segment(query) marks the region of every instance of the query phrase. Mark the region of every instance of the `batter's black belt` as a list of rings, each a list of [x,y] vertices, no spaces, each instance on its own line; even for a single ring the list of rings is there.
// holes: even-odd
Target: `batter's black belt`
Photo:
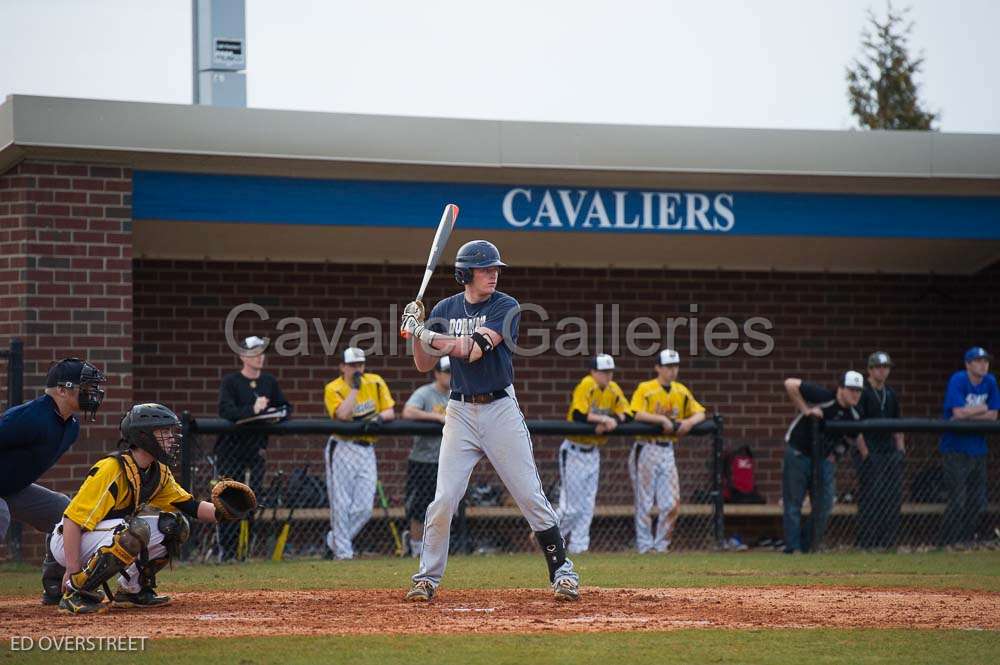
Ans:
[[[504,390],[498,390],[489,393],[475,394],[464,394],[457,392],[451,392],[450,399],[466,403],[483,404],[488,404],[501,399],[509,397],[508,393]]]

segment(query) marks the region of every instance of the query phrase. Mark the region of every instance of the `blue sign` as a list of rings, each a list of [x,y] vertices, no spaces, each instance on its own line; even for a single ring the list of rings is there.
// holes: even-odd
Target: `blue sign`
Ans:
[[[522,186],[453,183],[324,180],[139,171],[134,172],[133,213],[136,220],[191,221],[349,226],[433,227],[446,203],[453,202],[460,206],[459,227],[468,229],[542,231],[557,233],[633,233],[722,235],[1000,239],[1000,197],[916,196],[648,190],[526,185]]]

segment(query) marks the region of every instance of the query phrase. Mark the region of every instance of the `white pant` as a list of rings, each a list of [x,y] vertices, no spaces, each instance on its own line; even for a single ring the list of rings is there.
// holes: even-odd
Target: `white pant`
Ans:
[[[637,550],[642,553],[651,551],[666,552],[670,544],[670,537],[679,512],[679,480],[672,446],[665,447],[648,442],[635,442],[629,458],[629,472],[635,495],[635,521]],[[658,510],[657,526],[655,536],[651,533],[652,523],[651,512],[655,504]]]
[[[427,508],[419,572],[412,577],[413,582],[426,581],[437,587],[445,571],[448,556],[451,520],[467,488],[471,472],[482,457],[487,457],[533,531],[544,531],[558,525],[558,518],[544,493],[534,460],[531,439],[512,386],[505,388],[509,396],[486,404],[466,403],[454,400],[448,402],[440,452],[435,499]],[[578,578],[568,558],[555,576],[557,580],[563,577]]]
[[[372,516],[377,480],[377,466],[374,447],[345,441],[338,441],[332,437],[328,441],[325,453],[326,481],[330,506],[330,520],[331,528],[326,537],[326,543],[337,559],[351,559],[354,555],[352,541]]]
[[[124,522],[123,518],[100,521],[93,531],[82,532],[80,558],[81,566],[85,567],[100,547],[112,545],[113,539],[113,530]],[[165,555],[166,549],[162,542],[164,538],[162,533],[158,531],[158,515],[144,515],[139,517],[147,522],[150,532],[150,540],[147,547],[148,559],[156,559]],[[136,593],[140,590],[138,569],[135,562],[123,571],[129,576],[119,575],[118,580],[119,587],[130,593]],[[60,565],[66,567],[63,536],[59,524],[53,531],[50,546],[54,557]]]
[[[559,464],[561,483],[559,502],[557,512],[562,536],[568,540],[567,552],[573,554],[585,552],[589,548],[590,536],[590,529],[593,518],[600,471],[600,448],[595,446],[581,446],[565,439],[559,450]]]

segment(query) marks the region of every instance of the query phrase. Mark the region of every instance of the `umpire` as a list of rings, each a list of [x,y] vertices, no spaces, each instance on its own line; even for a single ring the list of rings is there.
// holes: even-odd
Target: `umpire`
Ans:
[[[105,395],[101,386],[107,379],[97,367],[77,358],[67,358],[53,365],[47,373],[45,393],[30,402],[9,409],[0,416],[0,466],[3,470],[0,480],[0,542],[4,541],[10,523],[15,520],[27,523],[40,532],[48,533],[60,519],[70,500],[65,495],[46,488],[34,482],[53,466],[78,438],[80,426],[75,413],[85,412],[93,422]],[[57,584],[52,594],[42,598],[45,604],[57,604],[62,593]]]
[[[859,486],[857,546],[866,549],[890,549],[896,546],[901,520],[902,483],[905,445],[903,433],[871,432],[858,439],[858,445],[853,453]],[[869,356],[867,366],[868,376],[857,408],[862,418],[900,419],[899,402],[895,391],[885,383],[894,364],[887,352],[877,351]]]
[[[226,375],[222,380],[219,398],[219,416],[226,420],[237,422],[271,410],[284,409],[286,418],[292,408],[285,398],[274,376],[262,371],[265,361],[265,340],[256,336],[246,337],[240,346],[239,357],[242,364],[242,370]],[[264,475],[265,451],[268,444],[267,436],[249,429],[245,429],[221,435],[215,445],[217,477],[228,477],[243,482],[249,473],[249,486],[259,495]],[[233,522],[219,524],[220,559],[224,561],[235,557],[240,524]]]

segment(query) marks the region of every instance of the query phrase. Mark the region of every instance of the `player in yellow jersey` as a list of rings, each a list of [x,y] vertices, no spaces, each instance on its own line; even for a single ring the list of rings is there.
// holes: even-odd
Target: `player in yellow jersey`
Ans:
[[[351,559],[354,555],[352,540],[371,517],[377,485],[377,468],[374,446],[377,436],[349,436],[332,435],[328,441],[325,452],[326,479],[331,513],[331,528],[326,537],[327,546],[335,559]],[[324,401],[329,416],[335,420],[350,421],[382,422],[394,419],[394,401],[384,380],[377,374],[365,372],[365,354],[360,348],[350,347],[345,350],[339,368],[342,375],[325,386]]]
[[[611,355],[601,354],[589,361],[590,373],[575,386],[567,416],[568,421],[594,424],[597,436],[571,436],[564,440],[559,450],[559,465],[561,481],[560,497],[557,511],[561,535],[568,541],[567,552],[576,554],[588,551],[590,539],[590,530],[598,487],[600,463],[600,447],[607,442],[607,437],[602,435],[614,430],[618,424],[632,418],[627,399],[619,386],[612,378],[615,365]]]
[[[76,614],[100,613],[108,609],[101,593],[102,587],[116,606],[151,607],[166,604],[171,599],[156,594],[156,573],[178,554],[180,545],[187,540],[190,528],[188,518],[208,523],[241,517],[220,514],[211,502],[197,500],[174,479],[169,466],[176,463],[180,449],[180,422],[175,414],[162,404],[135,404],[120,424],[122,450],[95,463],[54,530],[49,544],[51,556],[65,571],[62,582],[65,593],[59,603],[60,610]],[[112,596],[108,581],[119,575],[117,592]],[[243,484],[235,483],[246,490],[252,498],[252,492]]]
[[[635,494],[635,520],[637,549],[641,554],[651,551],[666,552],[669,548],[672,529],[679,513],[680,499],[679,481],[674,454],[674,445],[696,425],[705,419],[705,409],[684,385],[676,381],[680,361],[679,354],[671,349],[663,349],[658,356],[656,364],[657,378],[639,384],[632,397],[631,408],[636,421],[654,424],[662,427],[663,435],[635,440],[629,460],[629,470]],[[652,532],[652,519],[650,514],[655,504],[658,516],[655,536]]]

